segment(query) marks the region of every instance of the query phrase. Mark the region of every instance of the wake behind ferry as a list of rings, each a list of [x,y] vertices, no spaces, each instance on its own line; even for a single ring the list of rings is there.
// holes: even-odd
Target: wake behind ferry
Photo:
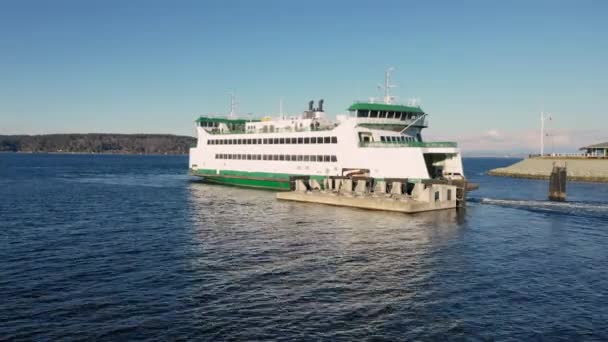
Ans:
[[[192,175],[202,177],[203,182],[278,190],[290,190],[290,180],[295,176],[308,176],[312,179],[321,180],[330,176],[362,175],[376,179],[406,179],[411,183],[432,179],[464,179],[460,150],[455,142],[429,142],[422,139],[422,130],[428,126],[428,115],[416,104],[403,105],[393,103],[394,97],[390,95],[389,73],[387,70],[384,87],[385,95],[382,101],[373,100],[353,103],[348,109],[348,113],[338,114],[334,121],[325,114],[323,100],[309,102],[308,109],[298,116],[265,117],[258,119],[240,119],[233,116],[234,106],[231,100],[231,115],[225,118],[202,116],[196,120],[198,140],[197,146],[190,149],[189,168]]]

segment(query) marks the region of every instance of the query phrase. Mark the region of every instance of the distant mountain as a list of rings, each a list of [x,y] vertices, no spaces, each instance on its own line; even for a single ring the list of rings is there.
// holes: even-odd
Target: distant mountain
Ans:
[[[196,138],[188,136],[180,136],[165,134],[103,134],[91,133],[89,134],[59,134],[37,135],[0,135],[0,152],[53,152],[76,153],[104,153],[127,154],[187,154],[190,148],[196,144]]]

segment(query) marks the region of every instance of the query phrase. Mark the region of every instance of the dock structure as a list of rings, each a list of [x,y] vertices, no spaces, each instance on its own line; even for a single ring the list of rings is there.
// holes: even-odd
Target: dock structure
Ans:
[[[378,179],[362,176],[337,176],[324,178],[322,182],[312,179],[307,176],[296,176],[291,179],[291,192],[280,192],[276,194],[276,199],[366,209],[398,212],[405,213],[414,213],[437,210],[452,209],[464,206],[464,202],[466,191],[466,182],[432,181],[433,180],[413,183],[405,179]]]
[[[548,196],[549,200],[554,201],[566,201],[566,192],[567,170],[566,165],[562,166],[559,166],[554,163],[552,171],[550,175],[549,186],[549,192]]]

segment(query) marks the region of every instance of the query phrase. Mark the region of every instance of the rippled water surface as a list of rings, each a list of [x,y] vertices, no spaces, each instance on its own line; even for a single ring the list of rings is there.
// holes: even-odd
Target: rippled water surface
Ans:
[[[568,203],[546,203],[547,182],[484,176],[486,170],[514,162],[506,159],[465,159],[466,174],[482,188],[471,194],[466,213],[460,215],[452,211],[407,215],[276,201],[272,192],[199,184],[186,175],[187,157],[0,154],[0,340],[24,339],[31,340],[86,339],[115,340],[138,339],[161,340],[188,339],[209,340],[444,340],[448,339],[511,340],[608,340],[608,184],[569,183]]]

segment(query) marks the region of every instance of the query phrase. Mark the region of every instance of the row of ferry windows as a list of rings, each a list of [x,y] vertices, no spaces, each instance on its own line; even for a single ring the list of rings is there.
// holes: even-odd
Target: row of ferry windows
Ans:
[[[382,111],[367,110],[358,110],[357,117],[362,118],[380,118],[395,119],[406,120],[410,119],[412,120],[418,117],[419,113],[407,112]]]
[[[381,142],[412,142],[416,141],[413,137],[399,136],[380,136]]]
[[[210,127],[215,128],[219,127],[219,122],[214,122],[202,121],[198,124],[202,127]]]
[[[334,155],[274,155],[246,154],[215,154],[215,159],[242,160],[257,160],[280,161],[290,161],[313,162],[337,162],[337,157]]]
[[[212,139],[208,140],[208,145],[230,145],[253,144],[328,144],[332,143],[333,144],[337,143],[337,137],[333,136],[334,137],[308,137],[266,138],[228,139]]]

